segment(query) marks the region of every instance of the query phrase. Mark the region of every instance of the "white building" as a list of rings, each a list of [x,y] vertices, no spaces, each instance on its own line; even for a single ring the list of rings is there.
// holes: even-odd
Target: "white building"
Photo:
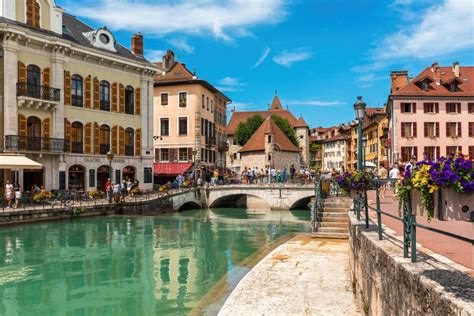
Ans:
[[[322,167],[323,165],[322,172],[329,172],[333,169],[340,172],[344,171],[345,153],[346,135],[338,135],[323,141],[323,162]]]

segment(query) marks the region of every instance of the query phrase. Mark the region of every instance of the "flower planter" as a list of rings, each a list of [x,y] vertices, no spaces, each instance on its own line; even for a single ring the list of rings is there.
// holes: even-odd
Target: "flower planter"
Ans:
[[[427,210],[425,208],[422,203],[421,193],[419,191],[413,190],[411,192],[411,200],[412,214],[413,214],[427,218],[428,216]],[[433,214],[433,218],[439,218],[440,216],[439,207],[440,203],[439,202],[439,198],[438,194],[433,194],[433,203],[434,207]]]
[[[474,212],[474,194],[458,194],[455,190],[451,189],[442,189],[441,192],[441,199],[439,216],[438,218],[442,220],[453,221],[465,221],[470,220],[471,216],[470,212]]]

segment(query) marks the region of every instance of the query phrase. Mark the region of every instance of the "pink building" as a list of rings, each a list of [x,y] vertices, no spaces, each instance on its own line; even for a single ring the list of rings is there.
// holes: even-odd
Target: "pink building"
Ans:
[[[413,156],[418,160],[426,159],[433,160],[438,157],[460,152],[467,154],[474,159],[474,67],[462,67],[456,62],[450,67],[439,67],[436,62],[430,67],[425,68],[417,77],[408,79],[406,71],[395,71],[391,72],[392,85],[387,108],[390,130],[390,163],[400,162],[405,163]]]

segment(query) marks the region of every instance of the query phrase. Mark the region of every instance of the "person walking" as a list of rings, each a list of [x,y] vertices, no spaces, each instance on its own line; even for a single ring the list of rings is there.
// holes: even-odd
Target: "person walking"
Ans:
[[[108,178],[105,185],[106,189],[106,193],[109,204],[110,203],[112,202],[112,190],[113,190],[110,178]]]
[[[10,181],[11,180],[7,180],[5,187],[5,199],[7,204],[7,208],[10,208],[12,203],[12,199],[14,198],[14,191],[13,186]]]
[[[19,207],[21,203],[22,194],[21,189],[21,187],[17,184],[13,187],[15,187],[14,191],[15,195],[15,202],[14,207],[15,209]]]
[[[379,169],[378,174],[379,179],[386,179],[388,176],[388,170],[384,167],[383,163]],[[381,189],[382,197],[384,198],[385,196],[387,184],[386,183],[382,183],[380,189]]]

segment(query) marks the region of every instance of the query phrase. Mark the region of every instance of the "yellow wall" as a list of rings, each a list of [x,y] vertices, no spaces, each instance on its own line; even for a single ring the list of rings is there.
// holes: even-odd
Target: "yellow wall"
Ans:
[[[134,129],[141,128],[141,120],[140,116],[117,113],[83,108],[70,106],[65,106],[65,116],[70,122],[79,121],[85,124],[92,122],[96,122],[100,125],[105,124],[111,127],[115,125],[121,126],[125,128],[130,127]]]

